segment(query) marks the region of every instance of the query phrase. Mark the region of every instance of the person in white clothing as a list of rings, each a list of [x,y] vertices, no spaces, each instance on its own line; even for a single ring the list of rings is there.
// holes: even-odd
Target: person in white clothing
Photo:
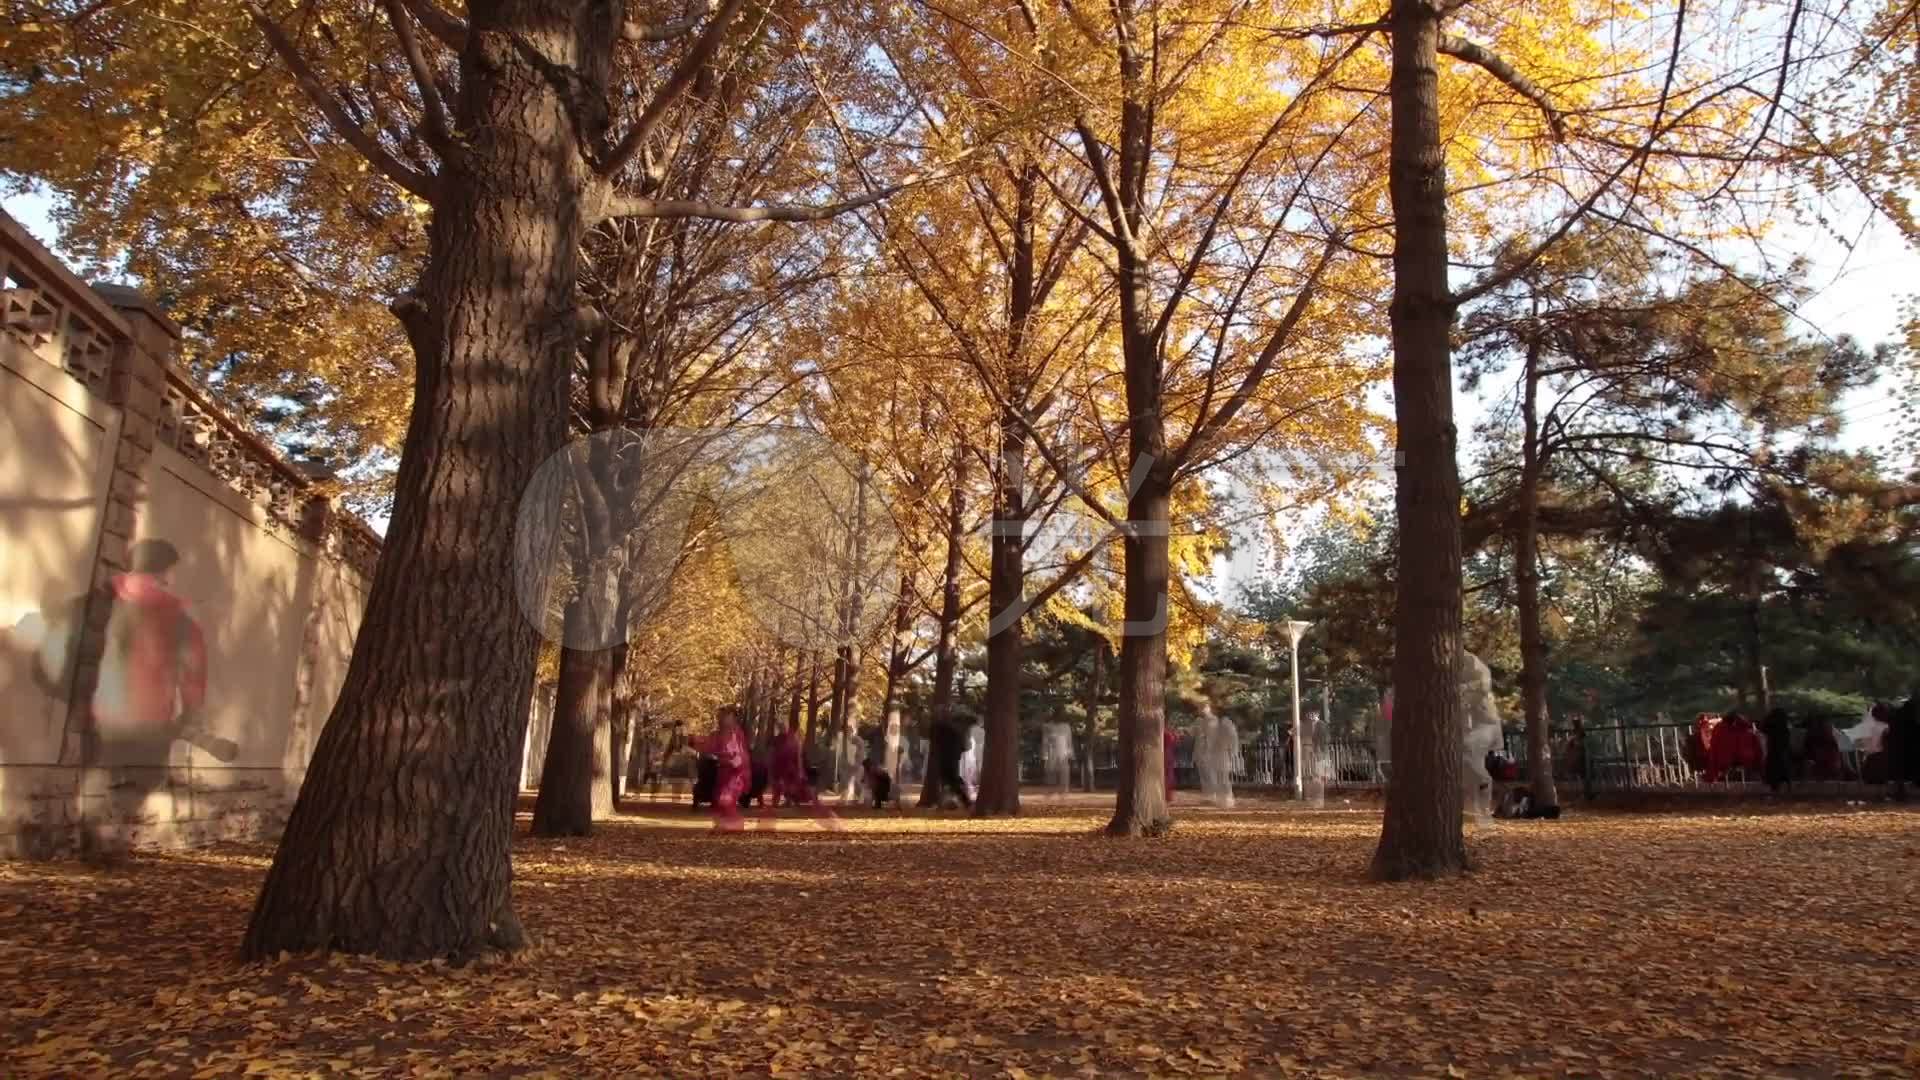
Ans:
[[[981,767],[984,741],[984,731],[981,725],[975,721],[967,730],[967,743],[960,762],[961,777],[967,788],[967,793],[970,800],[978,797],[980,771]]]
[[[1210,703],[1202,702],[1199,707],[1200,719],[1196,727],[1193,755],[1204,795],[1214,806],[1230,809],[1235,805],[1231,778],[1244,767],[1238,730],[1229,718],[1214,715]]]
[[[1042,755],[1046,781],[1061,797],[1069,793],[1073,750],[1071,730],[1068,724],[1054,720],[1042,726]]]

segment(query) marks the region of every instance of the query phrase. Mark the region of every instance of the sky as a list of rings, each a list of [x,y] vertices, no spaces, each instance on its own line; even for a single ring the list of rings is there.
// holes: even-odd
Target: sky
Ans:
[[[1883,219],[1863,217],[1849,236],[1851,249],[1825,233],[1794,227],[1783,227],[1768,245],[1768,256],[1779,263],[1794,255],[1804,256],[1809,266],[1808,283],[1814,291],[1797,311],[1804,334],[1831,337],[1851,336],[1867,347],[1902,340],[1902,308],[1920,295],[1920,253],[1907,246],[1897,230]],[[1841,448],[1854,451],[1887,448],[1900,422],[1900,386],[1885,382],[1849,393],[1841,402],[1842,430],[1837,441]],[[1216,560],[1209,592],[1215,600],[1232,603],[1246,584],[1263,576],[1290,571],[1284,551],[1276,554],[1264,541],[1238,537],[1231,555]],[[1488,385],[1481,396],[1455,391],[1456,424],[1463,436],[1462,461],[1472,453],[1471,434],[1487,410],[1488,399],[1498,397],[1505,387]],[[1317,526],[1322,517],[1319,508],[1304,508],[1280,524],[1289,541],[1296,541]],[[1382,383],[1373,389],[1369,403],[1377,411],[1391,417],[1393,406],[1389,387]],[[1913,464],[1910,448],[1904,461]]]

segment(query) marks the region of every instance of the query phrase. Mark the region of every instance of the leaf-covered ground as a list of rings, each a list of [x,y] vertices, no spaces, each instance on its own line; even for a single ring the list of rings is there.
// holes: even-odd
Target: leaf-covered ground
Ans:
[[[551,1075],[1090,1076],[1915,1075],[1920,1060],[1920,814],[1840,805],[1583,815],[1555,823],[1496,823],[1471,835],[1480,871],[1460,882],[1384,887],[1361,878],[1379,821],[1369,808],[1310,813],[1260,805],[1229,813],[1186,807],[1173,837],[1145,842],[1097,838],[1100,803],[1032,800],[1023,819],[981,822],[912,812],[850,815],[843,834],[784,817],[777,832],[714,836],[686,808],[646,807],[584,841],[518,840],[516,899],[537,944],[514,959],[460,969],[309,956],[245,967],[233,955],[270,850],[264,846],[140,858],[115,868],[0,863],[0,1074],[14,1076],[159,1075]]]

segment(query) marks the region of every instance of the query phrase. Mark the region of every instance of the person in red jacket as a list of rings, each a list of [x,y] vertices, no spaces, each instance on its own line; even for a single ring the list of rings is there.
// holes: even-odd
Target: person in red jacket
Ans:
[[[112,603],[91,710],[94,732],[109,764],[165,764],[171,742],[183,739],[225,763],[237,758],[237,744],[209,732],[204,723],[208,664],[204,633],[187,610],[187,601],[172,589],[171,573],[180,560],[177,549],[165,540],[147,539],[132,545],[128,572],[114,576],[110,583]]]
[[[768,770],[770,797],[763,806],[758,828],[771,830],[776,808],[783,799],[790,805],[808,808],[821,826],[837,832],[841,827],[837,817],[821,802],[808,779],[799,723],[795,720],[773,743]]]
[[[715,758],[718,766],[713,795],[713,807],[716,831],[738,831],[743,825],[740,812],[740,797],[748,791],[751,779],[751,761],[744,730],[739,726],[735,706],[722,705],[717,712],[715,732],[696,742],[698,750]]]

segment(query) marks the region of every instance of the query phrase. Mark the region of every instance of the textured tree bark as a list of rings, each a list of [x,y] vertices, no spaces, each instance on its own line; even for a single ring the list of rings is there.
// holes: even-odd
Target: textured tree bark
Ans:
[[[804,744],[809,750],[815,746],[819,708],[821,701],[819,694],[819,658],[817,653],[811,653],[808,682]]]
[[[611,660],[613,683],[612,705],[616,724],[624,723],[627,732],[628,751],[625,763],[625,793],[630,795],[638,791],[644,779],[654,740],[649,719],[639,707],[639,680],[630,661],[630,647],[624,643],[613,649]]]
[[[1009,816],[1019,814],[1019,726],[1022,686],[1025,586],[1025,526],[1029,512],[1025,499],[1026,429],[1016,410],[1023,408],[1031,391],[1023,354],[1026,327],[1034,305],[1034,205],[1038,180],[1037,169],[1023,168],[1017,187],[1009,276],[1008,339],[1006,365],[1009,397],[999,421],[1001,439],[996,502],[991,535],[989,582],[990,618],[988,640],[985,739],[980,792],[973,811],[980,816]]]
[[[1129,431],[1129,534],[1125,539],[1124,614],[1119,662],[1119,768],[1115,812],[1106,830],[1112,835],[1159,836],[1173,827],[1163,773],[1171,488],[1175,474],[1165,434],[1162,356],[1155,326],[1153,284],[1145,255],[1126,244],[1117,253],[1119,305]],[[1122,109],[1118,186],[1130,235],[1137,235],[1145,218],[1145,176],[1152,159],[1151,119],[1144,98],[1131,91]],[[1132,49],[1122,52],[1123,79],[1131,88],[1142,86],[1144,60]],[[1131,23],[1131,4],[1116,8]]]
[[[617,708],[610,705],[610,745],[611,749],[609,783],[609,794],[613,805],[617,807],[622,793],[629,748],[631,741],[631,733],[626,720]]]
[[[762,698],[759,710],[760,722],[759,741],[762,746],[770,745],[782,725],[783,684],[784,668],[781,658],[777,652],[766,668],[762,683]]]
[[[788,727],[796,727],[800,724],[802,713],[802,696],[808,686],[803,675],[808,654],[804,650],[796,649],[790,695],[786,720]]]
[[[1165,789],[1163,736],[1165,717],[1167,587],[1169,583],[1170,484],[1155,470],[1141,484],[1129,501],[1129,518],[1136,533],[1125,541],[1125,625],[1119,657],[1119,773],[1115,815],[1106,829],[1112,835],[1153,836],[1169,832],[1173,823]]]
[[[745,689],[741,705],[740,725],[749,746],[753,744],[761,714],[760,706],[761,692],[761,672],[757,668],[749,673],[748,683]]]
[[[1536,342],[1527,349],[1522,388],[1523,456],[1519,495],[1520,513],[1516,539],[1516,584],[1522,662],[1521,683],[1528,750],[1530,790],[1535,807],[1557,806],[1546,695],[1546,657],[1541,624],[1539,590],[1538,511],[1542,461],[1537,408],[1540,350]]]
[[[947,548],[943,577],[943,597],[935,659],[935,674],[931,705],[930,728],[953,728],[952,707],[958,656],[957,632],[962,612],[960,578],[964,554],[966,500],[965,493],[966,459],[956,452],[948,516]],[[920,807],[940,807],[947,797],[944,778],[930,757],[918,800]],[[930,740],[938,741],[930,730]]]
[[[998,502],[992,529],[989,578],[990,622],[987,644],[987,681],[985,739],[980,790],[973,812],[980,816],[1010,816],[1019,814],[1019,727],[1021,699],[1024,619],[1018,608],[1024,601],[1025,576],[1023,528],[1026,516],[1020,471],[1026,448],[1023,429],[1016,418],[1008,414],[1001,419],[1001,473]]]
[[[884,688],[880,708],[880,717],[890,717],[898,705],[898,691],[908,669],[908,656],[911,646],[911,633],[913,621],[913,606],[912,583],[910,574],[902,572],[896,599]]]
[[[1107,646],[1103,639],[1095,638],[1093,645],[1093,655],[1085,692],[1084,780],[1086,791],[1095,791],[1095,772],[1093,762],[1093,748],[1100,702],[1104,695]]]
[[[1747,518],[1747,545],[1744,554],[1747,566],[1744,612],[1744,648],[1747,669],[1743,700],[1750,694],[1756,723],[1771,709],[1771,696],[1766,674],[1760,621],[1762,567],[1753,538],[1754,526],[1752,513],[1750,509]]]
[[[532,820],[533,835],[554,837],[590,835],[592,822],[613,817],[612,650],[582,650],[562,649],[552,728]],[[565,612],[567,641],[604,640],[605,627],[611,624],[618,601],[618,572],[605,564],[595,567]]]
[[[644,717],[635,716],[631,723],[630,744],[626,766],[625,793],[630,796],[640,791],[645,779],[654,747],[655,736]]]
[[[850,777],[843,775],[845,751],[849,741],[856,735],[856,709],[861,657],[857,642],[865,602],[864,585],[867,573],[865,562],[868,549],[867,493],[870,481],[870,468],[863,460],[856,481],[854,518],[848,544],[849,568],[841,615],[841,642],[836,653],[834,699],[832,716],[834,739],[834,783],[837,788],[850,782]]]
[[[1461,770],[1462,728],[1456,670],[1461,628],[1460,495],[1453,414],[1450,339],[1453,309],[1448,283],[1444,161],[1438,103],[1437,47],[1441,12],[1434,0],[1394,0],[1389,15],[1392,40],[1391,77],[1390,196],[1395,217],[1395,289],[1391,312],[1398,447],[1403,459],[1395,483],[1399,530],[1395,624],[1393,762],[1381,834],[1371,872],[1387,880],[1448,876],[1468,867],[1462,823]]]
[[[426,264],[415,301],[402,307],[416,355],[415,399],[396,483],[395,509],[349,669],[249,922],[241,951],[250,958],[322,948],[405,959],[469,955],[489,947],[519,947],[525,938],[511,904],[509,859],[517,765],[533,684],[536,634],[514,601],[515,509],[535,470],[565,437],[569,375],[576,352],[575,280],[591,174],[579,151],[571,112],[542,66],[570,67],[605,81],[621,5],[606,19],[577,19],[573,0],[471,0],[456,112],[464,144],[440,173]]]

